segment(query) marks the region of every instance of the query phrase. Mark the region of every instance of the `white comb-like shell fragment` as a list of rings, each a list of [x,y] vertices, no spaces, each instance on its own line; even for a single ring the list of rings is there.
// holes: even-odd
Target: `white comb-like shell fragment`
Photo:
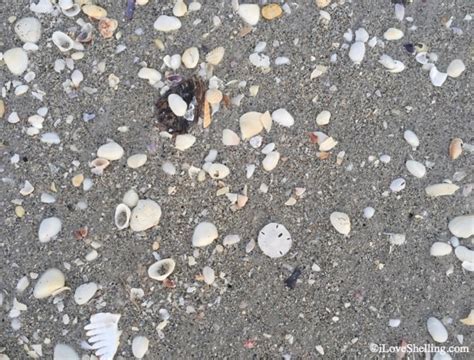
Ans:
[[[86,335],[89,339],[88,341],[92,346],[95,351],[96,356],[100,358],[100,360],[113,360],[118,348],[121,331],[118,330],[118,323],[121,316],[120,314],[105,313],[98,313],[91,316],[89,324],[83,328],[87,331]]]

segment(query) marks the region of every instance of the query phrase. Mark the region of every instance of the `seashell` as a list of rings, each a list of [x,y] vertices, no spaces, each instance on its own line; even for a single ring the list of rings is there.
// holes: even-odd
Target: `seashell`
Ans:
[[[97,157],[112,161],[120,159],[123,155],[124,154],[124,150],[120,145],[115,142],[111,141],[99,147],[97,151]]]
[[[77,174],[79,175],[75,175],[71,180],[73,186],[76,187],[80,187],[82,184],[84,180],[84,175],[82,174]]]
[[[320,141],[319,146],[319,150],[325,152],[329,151],[335,147],[338,143],[339,142],[335,141],[333,137],[326,137],[324,140]]]
[[[64,10],[70,9],[74,4],[74,0],[58,0],[58,4],[61,9]]]
[[[329,124],[330,118],[331,118],[331,114],[329,111],[325,110],[324,110],[317,115],[316,120],[317,125],[322,126]]]
[[[66,52],[72,50],[74,47],[74,40],[71,38],[66,34],[60,31],[55,31],[52,36],[52,40],[54,44],[58,47],[61,52]]]
[[[389,243],[392,245],[400,246],[406,242],[406,236],[405,234],[389,233],[385,233],[389,238]]]
[[[176,174],[176,168],[171,162],[167,161],[165,161],[162,165],[162,170],[167,174],[172,176]]]
[[[184,51],[181,58],[184,65],[188,69],[196,67],[199,61],[199,51],[197,47],[190,47]]]
[[[406,167],[409,172],[414,176],[418,178],[421,178],[425,176],[426,172],[426,167],[421,163],[417,161],[412,160],[408,160],[406,163]]]
[[[40,0],[37,2],[31,2],[30,6],[30,10],[36,13],[50,13],[54,11],[54,8],[50,0]]]
[[[371,207],[366,207],[363,212],[363,214],[364,218],[368,219],[372,218],[375,213],[375,209]]]
[[[212,105],[218,104],[222,101],[223,97],[223,95],[221,91],[217,89],[210,89],[206,91],[206,100]]]
[[[340,234],[347,235],[350,233],[351,228],[351,224],[349,216],[347,214],[340,212],[332,212],[330,216],[330,221],[332,225]]]
[[[175,54],[171,56],[167,55],[163,58],[163,60],[166,66],[170,67],[171,69],[176,70],[181,66],[181,55],[177,54]]]
[[[260,9],[259,5],[255,4],[240,4],[237,12],[238,14],[247,24],[251,26],[255,26],[258,22],[260,18]]]
[[[223,246],[230,246],[236,244],[240,242],[240,236],[238,235],[226,235],[223,240]]]
[[[147,161],[147,155],[145,154],[137,154],[130,156],[127,160],[127,164],[129,168],[135,169],[140,167],[144,165]]]
[[[360,28],[355,31],[355,41],[366,42],[369,40],[369,35],[367,31],[363,28]]]
[[[464,246],[457,246],[455,249],[455,254],[458,259],[463,262],[467,262],[474,263],[474,250],[471,250]]]
[[[217,163],[213,163],[211,164],[205,164],[207,165],[202,168],[210,175],[211,178],[216,179],[222,179],[226,177],[230,174],[230,171],[228,167],[222,164]]]
[[[292,245],[292,239],[290,234],[286,228],[282,224],[274,223],[269,223],[262,228],[259,233],[258,238],[258,245],[263,253],[271,258],[278,258],[283,256],[288,253]]]
[[[445,327],[441,321],[434,317],[430,317],[427,321],[427,329],[430,335],[433,339],[435,341],[439,343],[443,343],[447,341],[448,337],[448,333]]]
[[[404,133],[404,138],[406,141],[412,148],[414,151],[419,145],[419,140],[417,136],[414,132],[410,130],[406,130]]]
[[[43,299],[55,294],[64,289],[65,283],[65,276],[60,270],[55,268],[52,268],[47,270],[41,275],[36,284],[34,288],[33,295],[36,299]]]
[[[80,71],[76,69],[72,72],[71,77],[71,81],[74,87],[79,87],[80,83],[83,81],[84,77],[81,71]]]
[[[147,199],[148,200],[139,200],[137,204],[133,210],[131,214],[130,227],[133,231],[137,232],[144,231],[154,226],[158,225],[161,217],[161,208],[155,201]]]
[[[211,285],[215,280],[215,273],[213,269],[208,266],[205,266],[203,269],[202,273],[204,280],[205,283],[209,285]]]
[[[194,144],[196,140],[195,136],[188,134],[181,134],[176,136],[175,143],[175,148],[181,151],[184,151],[189,148]]]
[[[91,18],[97,20],[99,20],[106,17],[107,15],[107,11],[103,8],[99,6],[90,4],[89,4],[82,6],[82,10],[84,14],[85,14]]]
[[[285,109],[281,108],[276,110],[272,113],[272,120],[279,124],[280,125],[286,127],[290,127],[294,125],[294,120],[293,116]]]
[[[192,245],[195,247],[203,247],[211,244],[218,236],[218,231],[215,225],[209,222],[202,222],[196,226],[193,233],[192,240]]]
[[[469,314],[466,318],[460,320],[464,325],[473,326],[474,324],[474,310],[471,310]]]
[[[401,178],[396,178],[398,179],[393,180],[390,185],[390,190],[395,193],[401,191],[405,188],[406,184],[406,183],[405,179]]]
[[[111,38],[118,27],[118,21],[116,20],[105,17],[101,19],[100,19],[98,27],[100,33],[103,38]]]
[[[180,20],[176,17],[172,16],[160,15],[154,23],[154,26],[153,24],[155,30],[165,32],[169,32],[174,31],[180,29],[182,25]]]
[[[465,66],[462,60],[458,59],[454,59],[448,66],[447,71],[448,76],[455,78],[459,77],[465,70]]]
[[[27,43],[36,43],[40,40],[41,34],[41,23],[37,18],[33,17],[25,17],[16,22],[14,29],[15,32],[22,42]]]
[[[128,227],[130,222],[131,212],[130,208],[126,205],[122,203],[117,206],[115,210],[114,219],[116,227],[120,230],[124,229]]]
[[[240,139],[238,135],[233,131],[229,129],[225,129],[223,130],[222,141],[225,146],[234,146],[239,145],[240,141]]]
[[[283,11],[282,10],[280,5],[274,3],[272,4],[268,4],[264,6],[263,7],[261,11],[262,17],[268,20],[272,20],[281,16]]]
[[[96,293],[98,289],[98,285],[93,282],[89,282],[91,283],[86,283],[79,286],[75,291],[74,296],[74,300],[78,305],[82,305],[86,304],[93,298]]]
[[[324,8],[328,6],[331,2],[331,0],[315,0],[316,6],[319,8]]]
[[[439,71],[438,70],[435,65],[433,65],[430,70],[429,77],[430,75],[430,79],[433,85],[437,87],[441,87],[444,83],[447,78],[447,73],[443,73]]]
[[[270,66],[270,58],[266,55],[258,53],[253,53],[249,56],[249,60],[251,64],[257,67],[262,68],[269,68]]]
[[[103,360],[112,360],[116,353],[119,345],[119,341],[121,333],[118,329],[118,323],[121,316],[120,314],[105,313],[98,313],[91,316],[89,324],[83,328],[87,331],[85,335],[89,338],[88,342],[93,346],[96,356]]]
[[[38,234],[39,240],[42,244],[48,242],[53,239],[58,235],[62,228],[62,223],[60,219],[56,217],[52,217],[43,219],[39,227]]]
[[[328,68],[327,66],[321,65],[317,65],[313,71],[312,71],[310,75],[310,79],[312,80],[319,77],[327,72]]]
[[[275,148],[275,143],[271,143],[267,144],[261,151],[263,155],[264,154],[266,155],[273,151]]]
[[[428,196],[434,197],[451,195],[455,193],[459,188],[457,185],[449,183],[439,183],[441,184],[437,184],[431,185],[425,188],[425,191]]]
[[[403,5],[403,4],[396,3],[394,9],[395,14],[395,18],[400,21],[403,21],[405,14],[405,8]]]
[[[67,9],[61,9],[62,13],[66,16],[69,17],[73,17],[77,15],[81,12],[81,9],[79,5],[78,4],[74,4],[73,6]]]
[[[95,158],[90,164],[90,165],[92,168],[91,172],[97,175],[102,175],[104,170],[108,167],[110,163],[107,159],[101,158]]]
[[[23,74],[26,70],[28,66],[28,56],[25,50],[21,48],[13,48],[6,51],[3,55],[3,60],[7,66],[8,70],[14,75],[19,75]]]
[[[400,30],[395,28],[388,28],[383,35],[386,40],[391,41],[398,40],[402,38],[403,38],[404,34],[403,31]]]
[[[365,55],[365,45],[363,42],[357,41],[351,45],[349,52],[349,58],[356,64],[360,64],[362,61]]]
[[[395,60],[389,56],[384,54],[380,57],[379,61],[389,72],[394,73],[398,73],[404,70],[405,69],[405,65],[401,62],[397,60]]]
[[[168,97],[168,103],[170,108],[176,116],[177,116],[181,117],[185,115],[188,107],[187,103],[180,96],[176,94],[170,94]]]
[[[63,360],[67,359],[68,360],[80,360],[79,356],[73,348],[68,345],[64,344],[57,344],[54,348],[53,356],[53,360]]]
[[[456,217],[449,222],[448,227],[451,233],[455,236],[459,238],[468,238],[474,234],[474,215],[464,215]]]
[[[149,341],[146,337],[142,336],[135,336],[132,341],[132,352],[134,357],[138,359],[142,359],[148,351],[149,345]]]
[[[474,272],[474,262],[463,261],[462,264],[463,269],[465,269],[465,270],[470,272]]]
[[[150,84],[150,85],[154,85],[160,81],[162,77],[161,73],[157,70],[150,68],[149,68],[144,67],[139,70],[138,75],[139,78],[148,80]]]
[[[239,121],[242,139],[248,139],[260,133],[263,129],[263,125],[261,120],[262,114],[258,112],[247,112],[241,116]]]
[[[163,281],[167,278],[169,277],[174,270],[176,265],[174,260],[170,258],[166,259],[163,259],[158,261],[151,265],[148,269],[148,276],[153,279],[159,281]]]
[[[187,6],[184,2],[183,0],[177,0],[173,8],[173,15],[177,17],[181,17],[185,15],[186,15],[187,11],[188,11]]]
[[[269,172],[273,170],[277,165],[279,161],[280,157],[280,153],[276,151],[271,151],[273,152],[268,153],[262,162],[262,165],[265,171]]]
[[[124,204],[130,208],[132,208],[136,206],[139,200],[139,199],[138,195],[134,189],[129,189],[124,195],[122,201]]]
[[[450,143],[449,148],[449,157],[453,160],[457,159],[462,153],[463,149],[463,140],[459,138],[453,138]]]
[[[21,190],[20,189],[20,194],[24,196],[30,195],[34,190],[34,188],[32,184],[27,180],[26,180]]]
[[[209,52],[206,56],[206,62],[212,65],[218,65],[222,60],[224,56],[225,52],[225,51],[224,47],[217,47]]]
[[[443,242],[436,242],[434,243],[433,243],[430,249],[430,255],[433,256],[437,257],[449,255],[452,251],[452,247],[450,244]]]

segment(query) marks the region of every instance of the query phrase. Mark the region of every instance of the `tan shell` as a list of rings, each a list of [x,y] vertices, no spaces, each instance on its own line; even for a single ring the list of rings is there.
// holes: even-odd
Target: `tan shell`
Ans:
[[[87,4],[82,7],[82,11],[88,16],[93,19],[99,20],[106,17],[107,15],[107,11],[103,8],[99,6],[95,5]]]
[[[118,22],[117,20],[104,17],[99,22],[99,31],[103,38],[111,38],[113,35],[118,26]]]
[[[217,47],[209,52],[206,56],[206,62],[207,62],[212,65],[218,65],[222,60],[224,56],[225,51],[224,47]]]
[[[206,100],[211,104],[217,104],[221,102],[223,97],[223,95],[221,91],[217,89],[208,89],[206,93]]]
[[[463,140],[459,138],[453,138],[450,143],[449,148],[449,157],[453,160],[457,159],[462,153],[463,149]]]
[[[268,20],[272,20],[281,16],[282,14],[282,10],[280,6],[280,5],[274,3],[272,4],[268,4],[263,7],[261,12],[263,17]]]

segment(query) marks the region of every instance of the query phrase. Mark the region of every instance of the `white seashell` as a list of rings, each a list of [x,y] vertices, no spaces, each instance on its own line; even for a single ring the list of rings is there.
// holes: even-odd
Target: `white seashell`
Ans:
[[[260,133],[263,129],[263,125],[261,120],[262,114],[258,112],[247,112],[241,116],[239,121],[242,139],[248,139]]]
[[[388,31],[387,29],[383,35],[386,40],[391,41],[398,40],[402,38],[403,38],[404,34],[403,31],[400,30],[395,28],[389,28]]]
[[[168,66],[172,69],[176,71],[181,65],[181,55],[177,54],[175,54],[170,57],[168,62],[167,65]]]
[[[109,160],[102,158],[95,158],[90,164],[90,165],[92,168],[91,172],[97,175],[102,175],[104,170],[108,167],[110,163]]]
[[[330,216],[330,221],[333,226],[339,234],[348,235],[350,232],[351,228],[351,224],[349,216],[347,214],[340,212],[332,212]]]
[[[131,212],[130,208],[126,205],[122,203],[117,206],[115,210],[114,219],[116,227],[120,230],[124,229],[128,227],[130,222]]]
[[[168,103],[171,110],[172,110],[175,115],[181,117],[185,115],[188,107],[187,103],[183,100],[181,96],[177,94],[170,94],[168,97]]]
[[[192,135],[188,134],[181,134],[176,136],[175,143],[175,147],[177,150],[184,151],[189,148],[195,143],[196,139],[196,137]]]
[[[99,147],[97,151],[97,157],[112,161],[120,159],[123,155],[124,154],[124,150],[120,145],[115,142],[111,141],[111,142],[105,144]]]
[[[395,18],[400,21],[403,21],[405,14],[405,7],[401,4],[396,3],[394,8],[395,14]]]
[[[455,249],[455,254],[458,259],[463,262],[467,262],[474,263],[474,250],[471,250],[464,246],[457,246]]]
[[[212,65],[218,65],[222,60],[224,56],[225,52],[225,51],[224,47],[217,47],[209,52],[206,56],[206,62]]]
[[[436,242],[434,243],[433,243],[430,249],[430,255],[436,257],[445,256],[451,253],[452,251],[452,247],[450,244],[443,242]]]
[[[139,200],[135,208],[132,210],[130,223],[130,227],[134,232],[144,231],[154,226],[158,225],[161,217],[161,208],[155,201],[147,199],[148,200]]]
[[[366,207],[363,212],[363,214],[364,218],[369,219],[373,217],[375,213],[375,209],[371,207]]]
[[[286,228],[282,224],[274,223],[269,223],[262,228],[259,233],[258,238],[258,245],[263,253],[271,258],[278,258],[283,256],[288,253],[292,245],[292,239],[290,234]]]
[[[331,114],[329,111],[325,110],[324,110],[317,115],[316,120],[317,125],[322,126],[329,124],[330,118],[331,118]]]
[[[46,193],[42,193],[40,199],[41,202],[44,203],[49,203],[47,204],[53,203],[57,200],[56,199],[53,195]]]
[[[177,171],[175,166],[170,162],[169,161],[165,161],[162,165],[162,170],[167,174],[172,176],[176,174]]]
[[[12,124],[18,123],[20,120],[19,116],[18,116],[17,112],[13,112],[8,116],[7,121]]]
[[[81,12],[81,7],[77,4],[73,4],[73,6],[68,9],[61,9],[62,13],[66,16],[69,17],[73,17],[77,15]]]
[[[76,70],[73,71],[71,75],[71,80],[72,84],[76,87],[79,87],[80,83],[83,81],[84,77],[81,71],[80,71],[76,69]]]
[[[139,78],[148,80],[151,86],[157,83],[161,80],[162,76],[160,72],[158,70],[144,67],[139,70],[138,75]]]
[[[401,320],[399,319],[390,319],[389,322],[389,326],[393,328],[395,328],[399,326],[401,322]]]
[[[457,78],[458,77],[464,72],[466,67],[465,66],[462,60],[458,59],[454,59],[448,66],[447,71],[447,75],[453,78]]]
[[[263,159],[262,164],[264,170],[269,172],[273,170],[277,165],[280,159],[280,153],[277,151],[273,151],[266,155],[267,156]]]
[[[463,261],[462,264],[463,269],[465,269],[465,270],[470,272],[474,272],[474,262]]]
[[[462,216],[459,216],[451,220],[448,225],[450,232],[455,236],[459,238],[468,238],[474,234],[474,215],[466,215]]]
[[[436,197],[441,196],[445,196],[454,194],[459,188],[459,186],[449,183],[439,183],[441,184],[437,184],[431,185],[425,188],[425,191],[428,196]]]
[[[197,65],[199,61],[199,51],[197,47],[190,47],[183,52],[181,59],[185,67],[189,69],[191,68],[195,68]]]
[[[49,132],[41,135],[40,141],[47,144],[60,144],[60,139],[58,134],[57,133]]]
[[[202,222],[196,226],[192,238],[192,245],[195,247],[203,247],[211,244],[218,236],[218,231],[215,225],[209,222]]]
[[[437,87],[441,87],[444,83],[447,78],[447,73],[443,73],[439,71],[438,70],[435,65],[433,65],[430,70],[430,74],[429,74],[432,84]]]
[[[406,163],[406,167],[409,172],[414,176],[418,178],[421,178],[425,176],[426,172],[426,167],[421,163],[417,161],[412,160],[408,160]]]
[[[160,15],[154,23],[154,26],[153,24],[155,30],[165,32],[169,32],[177,30],[181,28],[181,21],[176,17],[172,16]]]
[[[433,340],[439,343],[443,343],[447,341],[448,337],[448,333],[445,327],[441,321],[434,317],[430,317],[427,321],[427,329]]]
[[[122,201],[124,204],[130,208],[132,208],[136,206],[139,200],[139,196],[138,195],[134,189],[129,189],[124,195]]]
[[[238,135],[233,131],[229,129],[224,129],[223,132],[222,137],[222,141],[225,146],[234,146],[239,145],[240,141],[240,139]]]
[[[290,127],[294,125],[294,120],[293,116],[285,109],[281,108],[274,111],[271,116],[272,116],[272,120],[279,124],[280,125],[286,127]]]
[[[132,352],[134,357],[138,359],[142,359],[148,351],[149,345],[149,339],[143,336],[135,336],[132,341]]]
[[[212,163],[202,167],[209,174],[211,178],[216,179],[222,179],[226,177],[230,174],[230,169],[226,166],[222,164],[216,163]]]
[[[285,65],[290,63],[290,59],[286,57],[277,57],[275,60],[275,65],[279,66],[280,65]]]
[[[406,183],[405,179],[401,178],[396,178],[398,179],[393,180],[390,185],[390,190],[393,192],[397,192],[401,191],[405,188],[406,184]]]
[[[239,235],[226,235],[223,240],[223,246],[230,246],[239,243],[240,241],[241,240]]]
[[[30,195],[34,190],[34,188],[32,184],[27,180],[26,180],[21,190],[20,189],[20,194],[24,196]]]
[[[335,141],[333,137],[326,137],[325,139],[320,141],[319,144],[319,150],[322,151],[326,152],[329,151],[335,147],[338,143],[339,142]],[[319,137],[318,138],[319,140]]]
[[[202,275],[203,273],[204,282],[209,285],[211,285],[215,280],[215,273],[213,269],[208,266],[206,266],[203,268]]]
[[[144,165],[147,161],[147,155],[145,154],[137,154],[130,156],[127,160],[127,164],[129,168],[135,169],[140,167]]]
[[[420,145],[419,140],[417,136],[414,132],[410,130],[406,130],[404,133],[404,138],[406,141],[412,148],[414,151]]]
[[[401,62],[397,60],[395,60],[389,56],[385,54],[380,57],[379,61],[389,72],[394,73],[398,73],[404,70],[405,69],[405,65]]]
[[[187,14],[187,6],[184,2],[183,0],[177,0],[173,8],[173,15],[177,17],[181,17]]]
[[[238,11],[237,11],[239,16],[249,25],[254,26],[257,24],[260,18],[260,7],[256,4],[240,4]]]
[[[188,10],[191,12],[199,11],[201,9],[202,5],[198,1],[194,0],[189,4]]]
[[[52,268],[47,270],[41,275],[36,284],[34,288],[33,295],[36,299],[41,299],[46,298],[56,293],[60,290],[64,288],[65,282],[65,276],[60,270],[55,268]]]
[[[427,52],[420,52],[416,54],[415,59],[417,62],[423,65],[427,65],[429,62],[428,56]]]
[[[117,352],[121,331],[118,330],[118,325],[121,315],[108,313],[98,313],[91,316],[89,324],[84,327],[85,331],[87,329],[86,336],[90,339],[88,340],[98,357],[102,360],[112,360]]]
[[[328,68],[327,66],[321,65],[317,65],[313,71],[312,71],[310,75],[310,79],[312,80],[319,77],[327,72]]]
[[[365,45],[363,42],[357,41],[351,45],[349,52],[349,58],[356,64],[360,64],[362,61],[365,55]]]
[[[61,230],[62,226],[61,220],[59,218],[55,217],[51,217],[49,218],[43,219],[39,227],[38,234],[39,240],[42,244],[48,242],[53,239],[58,235]]]
[[[74,296],[74,300],[78,305],[82,305],[86,304],[93,298],[96,293],[98,289],[98,285],[93,282],[89,282],[91,283],[86,283],[79,286],[75,291]]]
[[[79,356],[73,348],[68,345],[64,344],[58,344],[54,347],[53,360],[66,360],[64,359],[71,360],[80,360]]]
[[[369,35],[367,31],[363,28],[360,28],[355,31],[355,41],[366,42],[369,40]]]
[[[148,269],[148,276],[153,279],[159,281],[163,281],[171,275],[171,274],[174,270],[176,264],[174,260],[170,258],[166,259],[163,259],[158,261],[151,265]]]
[[[203,161],[211,163],[215,161],[217,158],[218,153],[217,150],[213,149],[211,149],[208,154]]]
[[[28,57],[26,51],[21,48],[13,48],[6,51],[3,55],[3,60],[7,66],[10,72],[15,75],[20,75],[26,71],[28,64]]]
[[[50,13],[54,11],[54,7],[51,2],[50,0],[40,0],[37,2],[31,2],[30,6],[30,10],[36,13]]]
[[[74,4],[74,1],[72,0],[59,0],[58,3],[59,7],[63,10],[67,10],[71,8]]]
[[[267,144],[261,151],[263,155],[264,154],[266,155],[272,152],[275,148],[275,143],[271,143]]]
[[[391,233],[385,233],[385,235],[387,235],[389,239],[389,243],[392,245],[396,245],[399,246],[405,243],[406,241],[406,236],[405,234]]]
[[[75,45],[74,40],[72,39],[66,34],[60,31],[55,31],[52,36],[52,40],[54,44],[58,47],[61,52],[65,52],[69,51],[73,49]]]
[[[249,164],[247,165],[246,166],[246,178],[249,179],[253,176],[254,172],[255,172],[256,166],[255,164]]]
[[[22,42],[27,43],[36,43],[40,40],[41,34],[41,23],[37,18],[33,17],[26,17],[19,20],[15,25],[14,30]]]
[[[258,53],[253,53],[249,55],[249,60],[251,64],[259,68],[269,68],[270,66],[270,59],[267,55]]]
[[[441,351],[435,353],[432,359],[433,360],[452,360],[452,356],[448,353],[442,350],[439,350]]]

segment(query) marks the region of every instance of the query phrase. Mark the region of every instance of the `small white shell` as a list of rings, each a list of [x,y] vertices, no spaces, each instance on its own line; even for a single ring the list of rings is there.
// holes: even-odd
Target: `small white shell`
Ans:
[[[176,136],[175,143],[175,147],[177,150],[184,151],[192,146],[193,146],[196,141],[196,137],[190,134],[181,134]]]
[[[58,235],[62,228],[62,223],[60,219],[56,217],[52,217],[43,219],[39,227],[38,234],[39,240],[42,244],[48,242],[53,239]]]
[[[445,256],[451,253],[452,251],[452,247],[450,244],[443,242],[436,242],[434,243],[433,243],[430,249],[430,255],[436,257]]]
[[[215,225],[209,222],[202,222],[196,226],[193,233],[192,240],[192,245],[195,247],[203,247],[211,244],[218,236],[218,231]]]
[[[277,151],[273,151],[269,153],[268,153],[262,162],[262,167],[263,165],[264,170],[269,172],[273,170],[277,165],[279,161],[280,157],[280,153]]]
[[[184,2],[183,0],[177,0],[173,8],[173,15],[177,17],[181,17],[185,15],[187,12],[187,6]]]
[[[154,226],[158,225],[161,217],[161,208],[156,202],[152,200],[147,199],[145,200],[139,200],[136,206],[133,210],[131,214],[130,227],[133,231],[137,232],[144,231]]]
[[[331,114],[329,111],[325,110],[324,110],[318,114],[316,118],[316,121],[317,125],[322,126],[329,124],[331,116]]]
[[[375,213],[375,209],[372,207],[366,207],[363,212],[363,214],[364,218],[368,219],[372,218]]]
[[[151,84],[149,85],[154,85],[160,81],[162,77],[161,73],[158,70],[151,68],[144,67],[139,70],[138,75],[139,78],[147,80]]]
[[[225,52],[225,48],[223,47],[217,47],[209,52],[206,56],[206,62],[210,64],[215,66],[219,64],[222,60],[224,56]]]
[[[393,192],[397,192],[401,191],[405,188],[406,184],[406,183],[405,179],[401,178],[396,178],[398,179],[393,180],[390,185],[390,190]]]
[[[185,67],[188,68],[195,68],[197,65],[199,61],[199,51],[197,47],[190,47],[183,52],[182,57],[182,61]]]
[[[349,216],[347,214],[340,212],[332,212],[330,216],[330,221],[335,230],[341,234],[346,235],[350,233],[351,228],[351,224]]]
[[[390,244],[399,246],[405,243],[406,241],[406,236],[405,234],[393,233],[385,233],[385,235],[387,235],[389,239]]]
[[[472,250],[464,246],[457,246],[455,249],[455,254],[459,261],[466,262],[474,263],[474,250]]]
[[[430,317],[427,321],[427,329],[433,340],[439,343],[443,343],[447,341],[448,337],[448,333],[445,327],[441,321],[434,317]]]
[[[147,155],[145,154],[136,154],[129,157],[128,156],[127,162],[127,166],[133,169],[136,169],[144,165],[147,161]]]
[[[209,266],[205,266],[203,269],[202,273],[204,278],[204,282],[209,285],[211,285],[215,280],[215,271],[211,268]]]
[[[263,125],[261,120],[262,114],[258,112],[247,112],[241,116],[239,121],[242,139],[248,139],[254,136],[259,134],[263,129]]]
[[[459,188],[457,185],[449,183],[439,183],[441,184],[437,184],[431,185],[425,188],[425,191],[428,196],[434,197],[451,195],[455,193]]]
[[[65,282],[65,276],[60,270],[55,268],[52,268],[47,270],[41,275],[36,284],[34,288],[33,295],[36,299],[41,299],[46,298],[56,293],[64,288]]]
[[[138,359],[142,359],[148,351],[149,345],[149,339],[143,336],[136,336],[133,338],[132,345],[132,352],[134,357]]]
[[[128,227],[130,222],[131,212],[130,208],[126,205],[122,203],[116,207],[114,217],[116,227],[120,230],[124,229]]]
[[[89,324],[83,328],[87,330],[86,335],[89,339],[89,343],[91,343],[96,355],[101,359],[106,360],[112,360],[116,353],[119,345],[119,341],[121,333],[118,329],[118,323],[121,316],[120,314],[103,313],[99,313],[91,316]]]
[[[429,77],[430,75],[430,79],[433,85],[437,87],[441,87],[444,83],[446,81],[448,74],[446,73],[439,72],[435,65],[433,65],[430,70]]]
[[[454,59],[449,65],[447,69],[447,73],[449,77],[455,78],[459,77],[465,70],[466,67],[465,66],[462,60],[458,59]]]
[[[160,15],[154,23],[154,26],[153,24],[155,30],[165,32],[169,32],[177,30],[181,28],[181,21],[176,17],[172,16]]]
[[[260,18],[260,9],[259,5],[255,4],[240,4],[238,10],[238,14],[248,25],[255,26],[258,22]]]
[[[271,114],[272,120],[282,126],[286,127],[290,127],[294,125],[294,119],[292,115],[285,109],[281,108],[276,110]]]
[[[96,293],[98,289],[98,285],[93,282],[89,282],[91,283],[86,283],[79,286],[75,291],[74,296],[74,300],[78,305],[82,305],[86,304],[93,298]]]
[[[139,200],[139,196],[138,195],[134,189],[129,189],[124,195],[122,201],[125,205],[131,208],[135,207]]]
[[[225,146],[234,146],[239,145],[240,141],[240,139],[238,135],[233,131],[229,129],[224,129],[223,132],[222,137],[222,141]]]
[[[269,223],[262,228],[259,233],[258,238],[258,245],[264,254],[272,258],[278,258],[284,256],[290,249],[292,245],[292,239],[290,234],[286,228],[282,225],[277,223]]]
[[[66,34],[60,31],[55,31],[52,36],[52,40],[54,44],[58,47],[60,51],[65,52],[72,50],[74,47],[74,40],[71,38]]]
[[[206,163],[203,167],[204,170],[209,174],[211,178],[216,179],[222,179],[226,177],[230,174],[230,169],[226,166],[222,164],[216,163]]]
[[[333,137],[327,137],[319,143],[319,150],[322,151],[326,152],[329,151],[335,147],[338,143]]]
[[[356,41],[351,46],[349,52],[349,58],[356,64],[360,64],[362,61],[365,55],[365,46],[364,42]]]
[[[223,240],[223,246],[230,246],[239,243],[240,241],[241,240],[239,235],[226,235]]]
[[[64,359],[71,360],[80,360],[79,356],[73,348],[68,345],[64,344],[56,344],[55,348],[54,346],[53,360],[66,360]]]
[[[175,267],[176,264],[174,260],[170,258],[166,259],[163,259],[158,261],[151,265],[148,269],[148,276],[153,279],[159,281],[163,281],[170,276],[173,271],[174,271]]]
[[[120,159],[123,155],[124,154],[124,150],[120,145],[115,142],[111,141],[99,147],[97,151],[97,157],[112,161]]]
[[[28,57],[27,53],[24,49],[20,48],[13,48],[4,52],[3,56],[3,60],[10,72],[15,75],[19,75],[23,74],[26,70],[28,66]]]
[[[412,160],[408,160],[406,163],[406,167],[409,172],[414,176],[418,178],[422,178],[425,176],[426,172],[426,167],[421,163],[417,161]]]
[[[403,38],[404,34],[403,31],[400,30],[395,28],[388,28],[383,35],[386,40],[391,41],[398,40],[402,38]]]
[[[62,13],[66,16],[69,17],[73,17],[77,15],[81,12],[81,8],[79,4],[74,4],[73,6],[67,9],[61,9]]]
[[[173,112],[175,115],[180,117],[184,116],[187,110],[188,106],[186,102],[182,99],[182,97],[177,94],[170,94],[168,97],[168,103],[170,108]]]
[[[462,216],[459,216],[451,220],[448,225],[450,232],[455,236],[459,238],[468,238],[474,234],[474,215],[466,215]]]
[[[404,138],[406,141],[412,148],[414,151],[420,145],[419,140],[417,136],[414,132],[410,130],[406,130],[404,133]]]

